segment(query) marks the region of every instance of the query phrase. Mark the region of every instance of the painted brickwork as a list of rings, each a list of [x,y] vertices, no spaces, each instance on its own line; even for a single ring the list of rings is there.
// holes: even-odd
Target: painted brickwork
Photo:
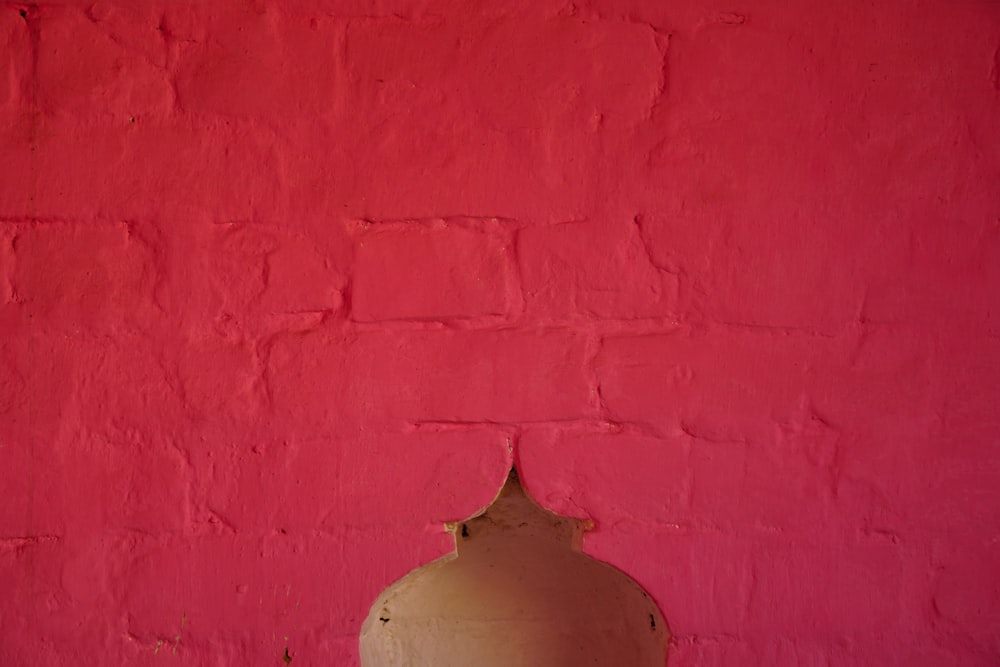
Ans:
[[[1000,653],[1000,6],[993,2],[802,2],[754,0],[723,6],[691,0],[464,1],[361,0],[51,2],[0,7],[0,665],[284,665],[357,665],[357,633],[372,601],[389,582],[451,548],[440,524],[486,505],[516,454],[529,492],[555,510],[596,521],[585,549],[627,571],[656,597],[675,635],[669,666],[997,665]]]

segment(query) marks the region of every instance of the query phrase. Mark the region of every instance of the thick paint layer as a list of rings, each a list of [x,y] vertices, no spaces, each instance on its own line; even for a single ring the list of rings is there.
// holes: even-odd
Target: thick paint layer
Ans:
[[[452,548],[442,523],[485,507],[516,455],[532,496],[556,512],[595,521],[582,549],[631,575],[661,607],[673,634],[670,665],[995,665],[1000,659],[1000,323],[1000,5],[970,0],[817,3],[757,0],[721,7],[691,0],[463,1],[412,0],[76,1],[0,4],[0,641],[0,665],[285,665],[356,665],[360,627],[372,601],[393,581]]]

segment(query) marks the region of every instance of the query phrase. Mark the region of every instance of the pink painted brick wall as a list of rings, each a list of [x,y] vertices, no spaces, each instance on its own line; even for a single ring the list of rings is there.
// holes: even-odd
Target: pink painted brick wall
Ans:
[[[0,605],[0,665],[35,667],[118,665],[284,665],[357,665],[357,635],[370,603],[389,582],[451,548],[441,522],[466,517],[489,501],[516,456],[529,491],[556,511],[595,520],[585,550],[629,572],[656,598],[675,633],[669,666],[996,665],[1000,657],[1000,7],[994,2],[748,2],[723,7],[692,1],[446,2],[352,0],[53,2],[0,4]]]

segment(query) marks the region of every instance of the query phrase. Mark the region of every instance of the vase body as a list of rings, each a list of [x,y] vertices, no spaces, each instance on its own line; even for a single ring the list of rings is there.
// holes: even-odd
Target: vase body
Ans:
[[[578,551],[582,523],[544,511],[525,495],[513,474],[496,500],[482,515],[455,526],[457,552],[425,565],[390,586],[374,604],[361,632],[361,657],[363,667],[664,667],[669,630],[654,602],[627,575]]]

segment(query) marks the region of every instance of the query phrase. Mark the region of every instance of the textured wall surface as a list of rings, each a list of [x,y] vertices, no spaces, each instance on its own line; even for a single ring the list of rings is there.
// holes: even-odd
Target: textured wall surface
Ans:
[[[997,665],[1000,648],[1000,3],[987,0],[664,2],[649,0],[523,1],[124,1],[0,3],[0,660],[3,666],[208,665],[356,665],[359,626],[380,589],[451,547],[440,522],[465,517],[488,502],[517,455],[529,492],[554,510],[596,521],[585,550],[627,571],[656,597],[675,635],[669,666]]]

